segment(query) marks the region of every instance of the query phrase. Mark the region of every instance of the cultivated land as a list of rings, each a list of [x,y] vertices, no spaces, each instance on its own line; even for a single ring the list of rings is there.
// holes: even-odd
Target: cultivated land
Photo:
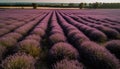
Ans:
[[[0,69],[120,69],[120,9],[85,9],[81,10],[77,9],[65,9],[61,8],[57,9],[56,8],[52,9],[35,9],[37,10],[29,9],[0,9],[0,66],[1,64]]]

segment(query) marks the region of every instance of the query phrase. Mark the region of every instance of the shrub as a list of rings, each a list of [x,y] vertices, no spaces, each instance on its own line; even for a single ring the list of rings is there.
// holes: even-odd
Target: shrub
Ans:
[[[9,30],[4,28],[2,29],[0,29],[0,36],[4,35],[5,33],[9,32]]]
[[[52,29],[50,32],[51,35],[56,33],[63,34],[64,34],[63,31],[62,31],[58,29]]]
[[[15,32],[21,34],[21,35],[25,35],[28,31],[29,28],[28,28],[24,26],[21,27],[15,30]]]
[[[37,9],[37,4],[36,3],[32,3],[33,7],[33,9]]]
[[[111,53],[116,54],[114,55],[120,59],[120,40],[110,40],[112,41],[108,41],[105,45],[105,46]]]
[[[2,62],[2,67],[5,69],[35,69],[34,64],[35,64],[35,60],[32,58],[34,57],[32,57],[29,55],[28,55],[21,53],[17,53],[8,57],[3,61]]]
[[[52,48],[50,49],[49,54],[50,60],[54,62],[61,60],[65,58],[72,59],[77,59],[79,54],[78,55],[78,51],[73,47],[71,47],[73,46],[69,44],[64,42],[60,42],[55,44],[54,44]]]
[[[13,48],[13,45],[14,47],[17,42],[14,38],[10,37],[2,37],[4,38],[0,38],[0,45],[5,46],[7,48]]]
[[[83,63],[89,67],[91,67],[95,69],[119,69],[120,65],[119,67],[119,60],[112,54],[106,49],[104,47],[100,46],[97,44],[93,42],[87,41],[85,43],[84,41],[81,45],[80,47],[79,45],[79,52],[80,52]]]
[[[72,60],[65,59],[61,60],[61,61],[56,63],[56,64],[53,65],[53,69],[84,69],[84,68],[83,64],[80,63],[76,60]]]
[[[0,45],[0,61],[2,60],[4,53],[5,55],[6,49],[5,47]]]
[[[91,39],[95,41],[102,42],[106,41],[107,40],[107,36],[103,33],[98,31],[93,31],[89,34],[88,34]]]
[[[84,8],[84,3],[80,3],[79,6],[80,9]]]
[[[76,30],[70,30],[69,32],[68,30],[67,36],[71,37],[72,36],[78,33],[80,31]]]
[[[22,35],[18,33],[13,32],[11,33],[10,33],[4,36],[7,37],[11,37],[15,39],[18,39],[22,37]]]
[[[34,29],[32,33],[37,35],[41,36],[41,37],[45,35],[45,31],[44,30],[40,28],[35,28],[37,29]]]
[[[40,42],[41,41],[41,37],[35,34],[32,34],[27,37],[26,38],[26,39],[35,40]]]
[[[11,30],[15,29],[17,27],[14,25],[9,25],[4,27],[4,28]]]
[[[18,51],[23,52],[24,52],[31,55],[32,56],[37,59],[40,55],[41,49],[39,44],[40,43],[35,40],[24,40],[22,41],[19,43],[18,42],[18,46],[16,47],[18,47]]]
[[[68,38],[71,38],[72,43],[76,45],[78,45],[86,41],[89,41],[89,38],[84,35],[80,34],[75,34],[71,37]]]
[[[119,32],[114,29],[108,28],[109,27],[100,26],[95,27],[97,28],[105,33],[108,37],[113,39],[120,38],[120,36]]]
[[[41,22],[40,25],[37,25],[36,28],[41,28],[42,30],[46,30],[47,28],[47,24],[45,22]]]
[[[66,37],[62,34],[56,33],[52,35],[49,37],[49,39],[52,45],[53,44],[54,44],[58,42],[65,42],[66,41]]]
[[[81,43],[84,41],[88,41],[90,39],[88,37],[83,34],[83,33],[76,30],[72,30],[68,32],[68,36],[69,40],[72,40],[70,41],[75,44],[78,43],[76,44]]]

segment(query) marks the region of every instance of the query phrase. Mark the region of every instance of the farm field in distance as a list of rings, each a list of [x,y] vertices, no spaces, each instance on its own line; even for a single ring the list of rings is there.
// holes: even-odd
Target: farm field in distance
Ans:
[[[60,8],[62,9],[0,9],[0,69],[120,69],[120,9],[81,9],[83,10],[77,9],[64,9]]]

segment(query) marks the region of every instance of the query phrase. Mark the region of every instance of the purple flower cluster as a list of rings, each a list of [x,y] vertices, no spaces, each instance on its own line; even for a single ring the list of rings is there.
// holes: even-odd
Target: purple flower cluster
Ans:
[[[30,40],[24,40],[22,41],[17,44],[18,46],[17,45],[18,49],[19,52],[24,52],[31,55],[32,56],[37,59],[38,58],[39,58],[41,51],[41,49],[39,44],[36,40],[32,40],[28,39]]]
[[[2,23],[1,26],[3,27],[0,27],[0,32],[1,30],[0,35],[1,36],[3,36],[5,34],[10,32],[10,31],[15,29],[19,27],[25,23],[23,21],[22,23],[20,22],[12,21],[14,22],[5,22],[4,26]],[[8,25],[8,23],[9,23],[9,24]]]
[[[0,62],[0,69],[33,69],[37,68],[46,69],[120,69],[120,61],[119,63],[120,55],[120,39],[120,20],[115,20],[107,17],[100,14],[98,15],[94,15],[99,13],[95,12],[93,16],[93,12],[89,12],[85,10],[81,11],[77,10],[14,10],[7,10],[8,11],[6,14],[6,10],[7,9],[1,9],[4,10],[4,14],[0,9]],[[102,45],[100,45],[96,44],[98,43]],[[105,46],[100,46],[103,45]]]
[[[60,42],[65,42],[66,41],[66,37],[63,35],[58,33],[54,33],[56,34],[51,34],[53,35],[49,36],[49,41],[53,44]]]
[[[31,40],[35,40],[39,42],[43,39],[39,36],[39,35],[33,34],[30,35],[25,38]]]
[[[83,34],[85,34],[91,39],[95,41],[103,42],[104,41],[107,39],[107,36],[102,32],[96,29],[83,24],[76,21],[72,19],[68,16],[65,16],[63,13],[63,15],[69,22],[70,23],[76,27],[83,32],[85,33]],[[74,16],[73,17],[73,18],[76,17],[77,20],[78,18],[79,17]]]
[[[55,13],[53,13],[53,16],[51,20],[50,27],[51,28],[50,33],[49,40],[53,46],[55,43],[62,42],[66,42],[67,38],[66,38],[62,29],[58,23],[57,20],[54,19],[57,19]]]
[[[59,43],[54,44],[50,50],[49,53],[50,60],[54,62],[55,60],[55,62],[61,60],[65,58],[70,59],[78,59],[79,55],[78,51],[71,45],[67,43],[63,42],[59,42]]]
[[[22,37],[22,35],[18,33],[14,32],[10,32],[12,33],[9,33],[3,36],[5,37],[9,37],[13,38],[17,40]]]
[[[120,38],[120,36],[119,32],[114,29],[102,26],[97,26],[95,27],[105,33],[108,37],[108,38],[117,39],[115,38]]]
[[[61,61],[56,63],[56,64],[53,65],[53,69],[84,69],[84,68],[83,64],[80,63],[76,60],[72,60],[65,59],[61,60]]]
[[[117,58],[106,49],[104,47],[100,46],[97,44],[93,42],[87,41],[85,43],[84,41],[81,45],[80,47],[79,45],[79,52],[80,52],[83,63],[89,67],[91,67],[97,69],[119,69],[120,68],[119,61]]]
[[[12,48],[14,45],[15,47],[15,45],[17,42],[14,38],[10,37],[4,37],[0,38],[0,45],[1,45],[7,48]]]
[[[4,60],[2,62],[2,67],[5,69],[35,69],[34,65],[35,63],[35,62],[34,58],[29,55],[22,53],[17,53],[13,55],[11,55]]]
[[[105,45],[105,46],[111,53],[116,54],[114,55],[120,59],[120,40],[110,40],[112,41],[108,41]]]
[[[46,15],[44,19],[40,21],[40,22],[36,27],[36,28],[43,29],[45,32],[47,30],[49,19],[51,15],[51,13],[50,13]]]
[[[107,23],[102,23],[102,22],[99,22],[100,20],[96,22],[93,22],[93,20],[92,21],[89,18],[81,17],[80,18],[76,16],[72,16],[73,19],[77,20],[78,22],[80,22],[81,25],[82,23],[85,24],[87,26],[88,25],[88,26],[91,26],[97,29],[96,30],[98,29],[98,30],[101,35],[100,37],[102,37],[103,36],[102,41],[103,41],[103,38],[106,39],[105,35],[103,33],[105,33],[108,38],[116,39],[116,38],[120,38],[120,35],[118,31],[118,29],[115,28],[113,28],[113,26],[112,25],[110,26],[110,24],[108,23],[109,25],[108,26],[104,26],[105,24],[107,24]],[[78,24],[79,28],[81,27]],[[75,25],[77,27],[77,25]],[[113,34],[111,34],[112,32]],[[94,37],[93,35],[92,37]],[[71,23],[74,24],[74,23]],[[114,26],[117,27],[117,26]],[[82,18],[80,19],[80,18]],[[100,31],[102,31],[100,32]],[[104,32],[102,33],[102,32]],[[84,27],[84,26],[83,27]]]
[[[32,34],[34,34],[38,35],[42,37],[45,35],[45,31],[43,29],[39,28],[35,28],[32,32]]]
[[[0,29],[0,36],[1,36],[8,32],[10,30],[6,29],[2,28],[4,29]]]

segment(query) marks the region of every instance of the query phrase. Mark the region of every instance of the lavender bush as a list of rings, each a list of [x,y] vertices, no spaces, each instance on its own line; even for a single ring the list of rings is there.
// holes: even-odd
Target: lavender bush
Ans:
[[[105,46],[111,53],[116,54],[114,55],[120,59],[120,40],[110,40],[112,41],[108,41],[105,45]]]
[[[15,39],[18,39],[22,37],[22,35],[18,33],[14,32],[12,32],[10,33],[5,35],[5,37],[11,37]]]
[[[24,40],[22,41],[19,43],[18,42],[18,46],[16,47],[18,47],[18,51],[27,53],[28,54],[29,54],[35,58],[38,59],[40,55],[41,49],[39,44],[40,43],[35,40]]]
[[[51,61],[57,61],[61,60],[65,58],[72,59],[78,59],[78,55],[79,55],[77,50],[73,47],[71,47],[73,46],[69,44],[64,42],[61,42],[54,44],[52,48],[51,48],[49,52],[49,56]]]
[[[4,28],[0,29],[0,36],[4,35],[5,33],[9,32],[9,30]]]
[[[92,40],[100,42],[105,42],[107,40],[107,36],[103,33],[98,31],[92,31],[89,35]]]
[[[78,62],[77,60],[72,60],[65,59],[61,60],[61,61],[56,63],[56,64],[53,65],[53,69],[84,69],[84,68],[83,64]]]
[[[38,35],[42,37],[43,35],[44,37],[45,31],[44,30],[40,28],[35,28],[37,29],[34,29],[32,33]]]
[[[104,32],[108,37],[113,39],[120,38],[120,36],[119,32],[114,29],[102,26],[97,26],[96,28]]]
[[[65,42],[66,41],[66,37],[62,34],[56,33],[54,34],[52,34],[49,38],[50,42],[53,44],[57,43],[58,42]]]
[[[80,47],[79,45],[79,51],[81,55],[82,60],[84,63],[86,65],[95,69],[119,69],[120,68],[119,61],[117,58],[106,49],[104,47],[100,46],[97,44],[93,42],[87,41],[85,43],[84,41],[81,45]]]
[[[5,46],[7,48],[12,48],[14,45],[15,47],[15,45],[17,42],[18,41],[11,37],[2,37],[4,38],[0,38],[0,45]]]
[[[38,35],[34,34],[32,34],[28,36],[27,35],[26,39],[39,41],[40,42],[42,38]]]
[[[22,53],[17,53],[8,57],[4,60],[2,62],[2,67],[5,69],[35,69],[34,65],[35,63],[35,62],[34,58],[29,55]]]

